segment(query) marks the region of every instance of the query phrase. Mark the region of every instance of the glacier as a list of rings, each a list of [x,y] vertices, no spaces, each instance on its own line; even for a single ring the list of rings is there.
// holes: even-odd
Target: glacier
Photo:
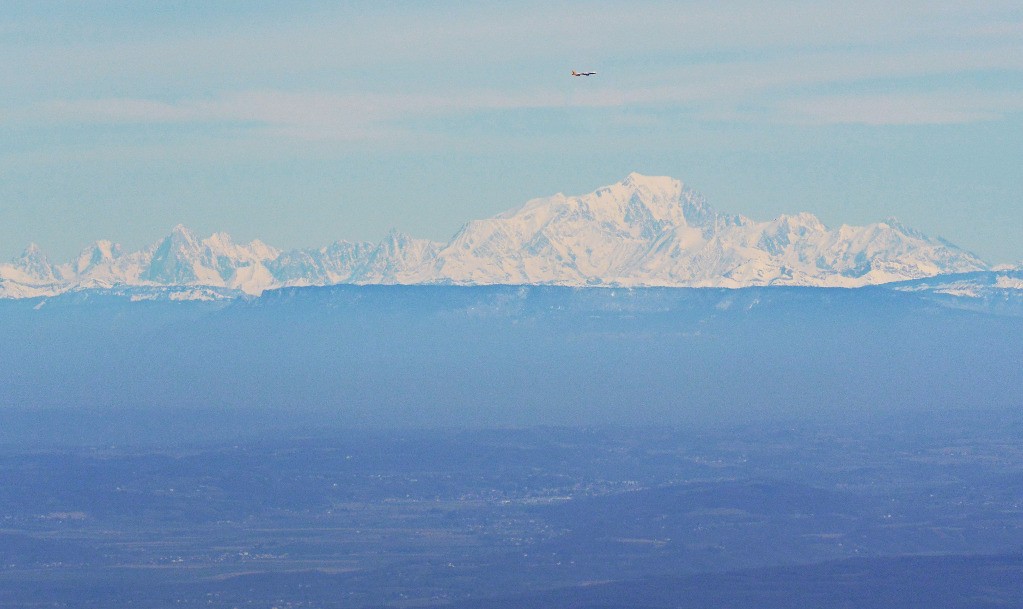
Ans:
[[[864,226],[827,227],[813,214],[804,212],[763,221],[717,211],[701,195],[674,178],[631,174],[621,181],[577,197],[561,194],[530,200],[522,206],[490,218],[467,222],[447,243],[419,239],[393,229],[380,243],[341,241],[319,248],[281,250],[259,241],[236,244],[226,232],[200,238],[182,224],[174,227],[168,236],[140,251],[128,252],[110,241],[96,241],[72,261],[56,265],[33,243],[18,258],[0,266],[0,298],[35,298],[79,290],[136,287],[151,295],[154,288],[217,288],[216,292],[197,290],[197,297],[261,294],[265,290],[287,287],[350,284],[544,285],[630,287],[742,287],[769,286],[856,287],[992,269],[985,261],[943,239],[933,238],[890,219]],[[181,299],[193,292],[178,290]]]

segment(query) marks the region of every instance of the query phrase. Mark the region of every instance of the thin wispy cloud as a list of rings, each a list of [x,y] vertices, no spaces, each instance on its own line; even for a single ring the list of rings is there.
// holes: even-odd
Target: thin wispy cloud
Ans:
[[[564,95],[547,92],[510,95],[502,92],[480,91],[449,95],[430,95],[336,94],[264,90],[232,93],[208,99],[169,102],[147,99],[119,98],[50,101],[38,104],[20,115],[21,119],[49,123],[128,124],[164,123],[233,123],[272,128],[279,134],[287,134],[306,139],[362,139],[384,134],[386,125],[395,121],[461,112],[582,106],[591,107],[621,106],[627,102],[626,96],[614,91],[607,91],[576,101],[568,101]]]
[[[1012,112],[1023,112],[1023,93],[1000,95],[981,92],[955,94],[939,93],[910,95],[906,94],[820,97],[812,99],[794,101],[783,105],[781,110],[788,113],[792,121],[808,124],[916,125],[937,124],[959,124],[997,120]]]
[[[782,2],[654,3],[624,6],[587,3],[563,5],[457,10],[447,7],[390,14],[371,11],[316,15],[279,22],[259,22],[211,29],[159,31],[148,37],[135,32],[128,40],[112,35],[113,42],[48,40],[42,32],[34,42],[3,45],[7,61],[0,60],[0,71],[6,82],[44,88],[53,81],[87,87],[105,78],[114,86],[185,79],[204,87],[219,80],[222,87],[233,79],[277,81],[296,78],[306,87],[355,75],[363,86],[372,87],[388,76],[360,71],[378,69],[386,71],[408,64],[451,83],[447,69],[474,70],[491,66],[506,77],[515,76],[514,65],[563,69],[561,62],[580,60],[641,62],[656,54],[656,69],[673,63],[706,63],[708,54],[730,53],[767,55],[780,51],[819,53],[843,48],[869,55],[883,48],[899,54],[927,44],[949,51],[984,40],[1007,25],[1001,14],[1015,5],[1007,2],[954,3],[950,2],[858,3]]]
[[[115,176],[119,167],[142,166],[169,185],[186,173],[170,169],[178,164],[236,168],[236,180],[209,180],[223,190],[245,190],[270,168],[307,162],[363,162],[367,176],[385,165],[401,165],[430,179],[416,155],[434,162],[431,172],[475,172],[474,158],[517,158],[521,166],[547,167],[563,158],[593,172],[605,161],[608,174],[580,183],[602,183],[628,170],[654,170],[670,160],[709,167],[768,150],[779,138],[804,137],[800,150],[821,146],[828,125],[866,125],[879,133],[898,125],[959,125],[980,134],[989,124],[1018,127],[1023,84],[1023,6],[1016,0],[809,1],[571,1],[554,5],[536,0],[467,5],[448,0],[426,3],[304,3],[299,7],[194,3],[171,12],[145,4],[130,12],[48,3],[16,3],[0,17],[0,154],[10,173],[24,175],[22,186],[9,182],[12,197],[41,185],[56,190],[61,183],[31,177],[70,168],[90,174],[96,194],[123,183],[126,198],[143,185],[137,176]],[[595,79],[572,79],[571,69],[596,69]],[[327,201],[331,194],[325,189],[309,195]],[[791,171],[764,167],[760,175]],[[64,194],[39,195],[52,202]],[[292,186],[310,189],[316,180]],[[247,170],[263,163],[263,173]]]
[[[813,123],[914,124],[970,122],[995,119],[1018,109],[1018,95],[1001,92],[962,92],[952,83],[931,83],[932,92],[895,95],[884,93],[865,94],[857,91],[823,96],[814,89],[876,83],[890,89],[892,81],[939,76],[952,72],[1023,71],[1023,55],[1009,45],[963,52],[936,49],[898,53],[866,52],[828,52],[754,60],[728,61],[690,65],[659,71],[653,79],[634,74],[606,74],[613,84],[566,92],[565,88],[535,87],[530,91],[464,88],[448,91],[374,93],[370,92],[340,93],[319,91],[251,90],[223,93],[208,97],[169,101],[130,97],[48,100],[0,116],[0,121],[31,120],[49,123],[238,123],[281,137],[344,141],[394,137],[398,121],[408,130],[420,118],[487,111],[662,106],[685,105],[696,111],[696,116],[738,117],[740,108],[752,104],[775,110],[744,115],[743,120],[784,122],[799,120]]]
[[[950,93],[943,111],[887,112],[891,122],[971,121],[1012,111],[1012,107],[956,107],[961,76],[998,71],[1023,74],[1023,41],[1015,34],[1023,19],[1014,3],[990,0],[965,6],[955,2],[856,3],[780,2],[673,3],[649,2],[638,7],[583,3],[502,10],[487,6],[465,11],[446,6],[393,13],[344,9],[275,22],[256,21],[194,31],[169,29],[107,43],[94,37],[58,42],[40,38],[24,45],[0,45],[8,59],[0,59],[0,76],[11,88],[0,96],[0,120],[69,123],[240,123],[274,136],[350,141],[395,137],[399,129],[414,132],[417,118],[500,110],[662,106],[686,108],[696,117],[738,115],[751,105],[764,109],[746,119],[774,122],[791,120],[791,108],[811,108],[823,94],[851,109],[890,91],[916,93],[914,79],[929,78],[927,86],[936,95]],[[577,91],[565,84],[565,70],[580,61],[600,65],[600,79]]]

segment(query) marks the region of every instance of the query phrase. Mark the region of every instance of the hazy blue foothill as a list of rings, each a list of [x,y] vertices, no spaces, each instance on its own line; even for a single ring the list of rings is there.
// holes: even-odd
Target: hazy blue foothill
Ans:
[[[648,608],[703,607],[1021,608],[1023,532],[1023,413],[1023,303],[1014,271],[974,273],[856,289],[789,287],[725,289],[347,285],[271,290],[257,298],[226,292],[213,301],[176,301],[168,288],[84,290],[47,298],[0,301],[0,609],[143,607],[494,607]]]
[[[0,401],[11,421],[0,430],[0,440],[163,441],[236,434],[247,429],[462,426],[713,423],[767,419],[840,420],[893,412],[982,412],[1017,408],[1023,391],[1023,307],[1018,290],[990,289],[970,297],[933,289],[924,280],[902,290],[884,286],[855,289],[784,287],[737,289],[591,289],[536,286],[342,286],[273,290],[260,297],[210,302],[135,301],[126,294],[87,290],[50,298],[0,301]]]

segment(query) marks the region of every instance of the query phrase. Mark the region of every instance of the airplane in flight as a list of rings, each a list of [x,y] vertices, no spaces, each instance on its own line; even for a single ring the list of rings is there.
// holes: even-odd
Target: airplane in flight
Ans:
[[[589,76],[596,75],[596,72],[589,71],[585,72],[576,72],[575,70],[571,70],[571,75],[576,77],[581,76]]]

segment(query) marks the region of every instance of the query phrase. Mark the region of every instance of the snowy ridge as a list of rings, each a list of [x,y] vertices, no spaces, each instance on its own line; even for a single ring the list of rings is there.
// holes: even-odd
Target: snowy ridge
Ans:
[[[943,295],[972,300],[994,301],[1011,299],[1023,302],[1023,269],[1004,269],[992,271],[943,275],[911,281],[895,283],[890,286],[893,290],[907,292],[923,292],[939,297]]]
[[[0,297],[19,298],[53,295],[75,289],[124,287],[205,286],[258,294],[269,288],[339,284],[447,284],[470,285],[513,284],[727,287],[778,285],[853,287],[989,269],[984,261],[946,241],[930,237],[890,220],[859,227],[845,225],[831,229],[806,212],[762,222],[714,210],[702,197],[673,178],[631,174],[622,181],[581,196],[556,195],[532,200],[518,209],[465,224],[448,243],[435,243],[392,230],[379,244],[341,241],[322,248],[282,251],[258,241],[238,245],[224,232],[202,239],[183,226],[175,226],[167,237],[141,251],[127,252],[109,241],[96,241],[72,261],[54,266],[34,243],[9,264],[0,264]]]

